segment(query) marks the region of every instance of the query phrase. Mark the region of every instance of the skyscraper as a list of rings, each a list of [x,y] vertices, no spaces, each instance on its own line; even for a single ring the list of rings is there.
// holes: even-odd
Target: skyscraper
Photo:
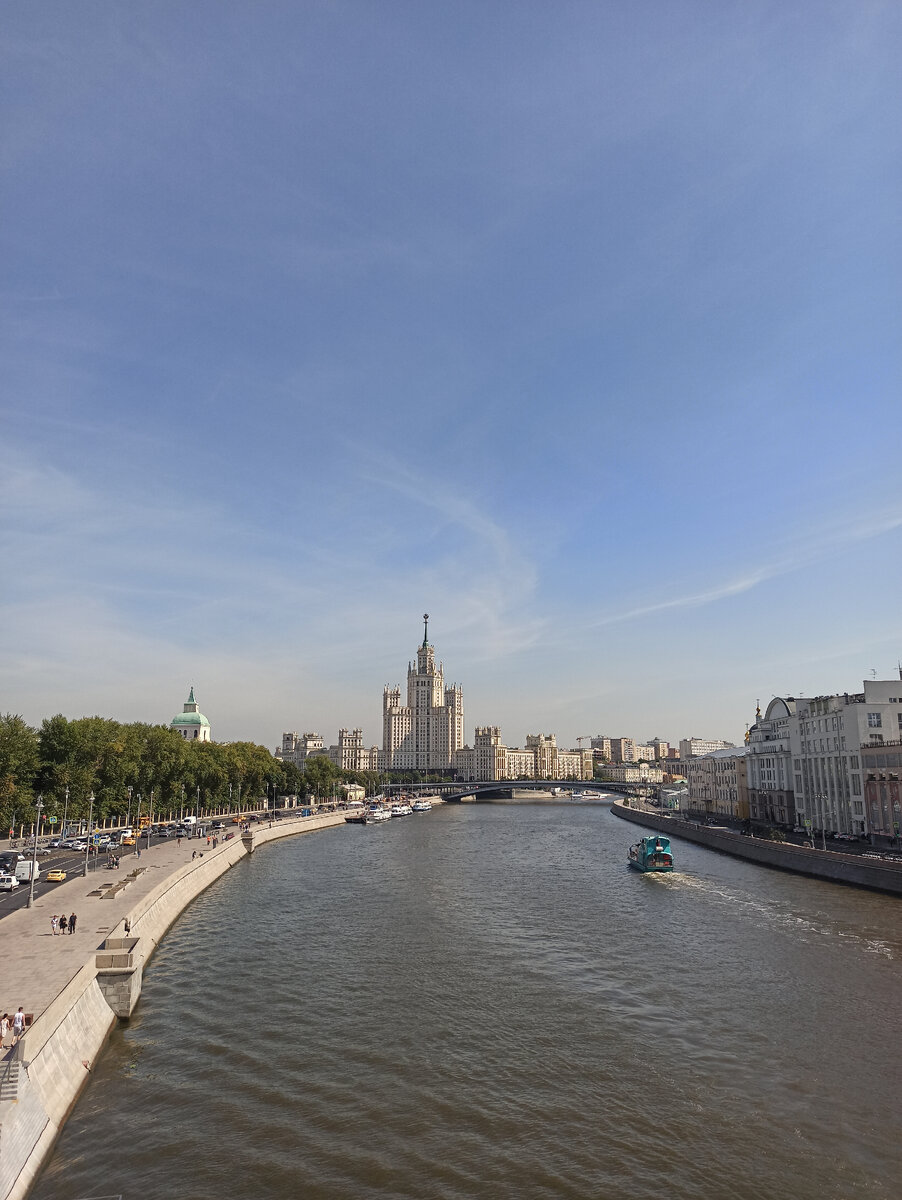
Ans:
[[[436,665],[433,645],[428,644],[428,614],[424,614],[424,639],[418,649],[416,665],[409,663],[407,678],[407,704],[401,706],[401,689],[385,687],[383,695],[383,742],[382,765],[384,769],[430,770],[450,768],[452,754],[464,744],[462,688],[455,684],[445,688],[442,662]]]

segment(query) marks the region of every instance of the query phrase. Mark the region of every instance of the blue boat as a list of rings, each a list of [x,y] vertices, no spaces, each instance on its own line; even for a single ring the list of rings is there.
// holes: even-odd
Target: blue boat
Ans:
[[[670,839],[660,835],[643,837],[639,842],[629,848],[628,855],[628,865],[642,872],[673,872],[673,857],[670,845]]]

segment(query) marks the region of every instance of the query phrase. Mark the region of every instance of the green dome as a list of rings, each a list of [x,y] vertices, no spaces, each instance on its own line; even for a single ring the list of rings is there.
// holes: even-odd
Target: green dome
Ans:
[[[171,721],[171,726],[179,726],[192,725],[209,726],[209,721],[204,715],[198,712],[177,714]]]

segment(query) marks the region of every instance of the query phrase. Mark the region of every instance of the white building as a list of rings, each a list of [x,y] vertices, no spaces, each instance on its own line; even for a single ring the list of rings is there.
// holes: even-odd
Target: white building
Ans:
[[[198,740],[204,742],[211,741],[211,728],[208,719],[200,713],[198,704],[195,700],[194,691],[192,685],[187,702],[183,705],[183,712],[174,716],[170,724],[170,728],[176,731],[186,740]]]
[[[436,666],[433,647],[428,643],[428,617],[427,613],[423,644],[418,648],[416,667],[409,663],[407,681],[407,704],[402,706],[400,688],[385,688],[383,695],[383,744],[380,766],[386,770],[445,770],[450,768],[453,754],[464,745],[464,721],[462,689],[455,684],[445,688],[442,663]]]
[[[795,700],[796,713],[790,723],[790,742],[792,757],[796,820],[799,824],[809,821],[813,829],[842,834],[867,834],[871,832],[868,814],[865,809],[862,776],[861,748],[878,746],[902,738],[902,680],[864,680],[862,693],[846,693]]]
[[[320,734],[313,732],[305,732],[301,734],[295,731],[283,732],[281,747],[275,750],[275,756],[284,761],[290,762],[302,769],[308,756],[323,751],[325,747],[324,740]]]
[[[639,783],[660,784],[663,780],[663,771],[659,768],[644,763],[624,764],[611,764],[603,766],[600,771],[601,781],[624,783]]]
[[[792,825],[796,824],[796,811],[793,783],[791,741],[790,732],[796,709],[796,701],[792,698],[773,697],[762,718],[760,707],[756,708],[756,722],[749,728],[746,762],[749,814],[752,820]]]
[[[683,760],[694,757],[698,757],[710,754],[717,750],[733,748],[733,743],[720,740],[703,739],[693,737],[686,739],[681,739],[679,745],[679,758]]]

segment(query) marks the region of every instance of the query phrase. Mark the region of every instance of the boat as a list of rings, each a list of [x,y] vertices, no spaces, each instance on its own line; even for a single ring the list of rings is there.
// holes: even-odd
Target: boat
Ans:
[[[577,791],[575,790],[570,792],[569,800],[582,802],[589,801],[596,801],[603,797],[601,792],[590,790]]]
[[[385,808],[378,806],[370,809],[366,815],[366,824],[377,823],[389,820],[392,815]]]
[[[355,812],[351,813],[347,813],[344,818],[346,823],[366,825],[367,821],[367,814],[364,812]]]
[[[432,810],[432,805],[427,799],[418,799],[413,802],[410,810],[415,813],[418,812],[427,812]]]
[[[673,872],[673,858],[669,838],[661,835],[646,836],[628,849],[628,865],[642,872]]]
[[[411,814],[412,810],[409,804],[403,803],[396,803],[391,806],[390,815],[392,817],[402,817]]]

